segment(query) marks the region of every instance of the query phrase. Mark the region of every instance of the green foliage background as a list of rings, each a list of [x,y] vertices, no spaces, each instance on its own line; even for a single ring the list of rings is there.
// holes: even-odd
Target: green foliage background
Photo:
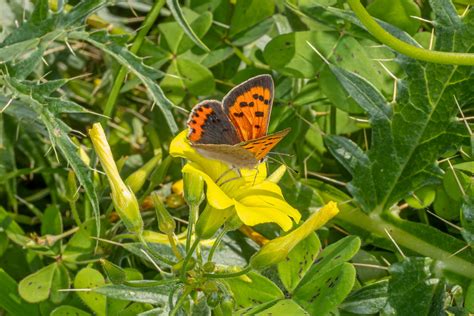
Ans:
[[[113,3],[102,0],[72,1],[40,1],[0,0],[0,197],[0,315],[92,315],[143,315],[168,314],[186,288],[163,279],[119,220],[111,205],[109,184],[97,169],[97,159],[87,135],[87,128],[99,120],[107,130],[108,139],[124,179],[156,156],[148,174],[135,183],[146,228],[157,231],[156,219],[148,195],[157,190],[174,218],[188,220],[188,206],[172,184],[181,179],[181,160],[168,157],[169,141],[185,127],[188,111],[202,99],[221,99],[232,87],[253,76],[266,73],[274,77],[276,88],[270,131],[291,127],[292,131],[268,159],[271,172],[284,163],[290,169],[280,183],[286,199],[306,217],[330,200],[338,202],[342,212],[325,228],[301,242],[279,266],[209,285],[175,313],[198,315],[229,315],[229,305],[235,313],[287,315],[467,315],[474,312],[474,187],[474,139],[471,122],[474,115],[474,67],[429,63],[407,57],[381,44],[369,34],[344,0],[263,1],[255,0],[120,1]],[[474,11],[466,1],[373,0],[364,3],[369,13],[392,35],[412,45],[438,51],[473,53]],[[217,264],[243,267],[258,246],[238,231],[228,234],[214,257]],[[282,233],[273,225],[256,226],[255,230],[270,239]],[[123,280],[155,280],[152,286],[134,287]],[[169,246],[153,243],[155,251],[172,256]],[[58,291],[71,288],[94,288],[91,292]],[[97,242],[96,236],[121,244]],[[187,226],[178,221],[177,234]]]

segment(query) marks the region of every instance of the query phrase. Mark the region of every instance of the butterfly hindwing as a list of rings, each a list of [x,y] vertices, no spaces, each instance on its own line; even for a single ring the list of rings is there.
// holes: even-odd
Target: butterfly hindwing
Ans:
[[[239,85],[230,91],[223,100],[223,107],[225,112],[234,126],[242,141],[246,141],[266,136],[272,107],[274,90],[273,80],[271,76],[267,75],[261,75],[250,79]]]
[[[224,144],[233,145],[239,143],[241,141],[234,127],[224,112],[221,103],[217,101],[210,100],[208,101],[204,101],[198,104],[193,108],[187,123],[189,131],[188,134],[188,139],[192,142],[198,144]]]
[[[253,153],[255,157],[256,161],[261,161],[270,151],[273,148],[288,134],[291,129],[288,128],[273,134],[268,135],[255,139],[253,139],[238,145],[240,146],[248,151]]]

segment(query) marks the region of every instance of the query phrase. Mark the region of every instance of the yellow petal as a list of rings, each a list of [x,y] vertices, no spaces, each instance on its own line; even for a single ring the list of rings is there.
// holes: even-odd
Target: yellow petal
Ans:
[[[245,224],[249,226],[253,226],[264,223],[268,223],[273,222],[277,224],[285,231],[291,230],[293,224],[292,221],[288,215],[275,208],[256,206],[247,206],[237,201],[235,203],[235,209],[240,220]]]
[[[245,180],[245,184],[248,186],[253,186],[258,184],[264,181],[267,175],[267,167],[266,163],[261,163],[255,168],[250,169],[246,169],[244,168],[240,169],[241,175]]]
[[[271,192],[260,190],[255,190],[247,190],[248,194],[247,194],[240,199],[238,201],[248,207],[252,207],[256,209],[261,208],[268,208],[273,209],[280,212],[285,215],[291,217],[297,224],[301,218],[301,214],[294,208],[285,201],[282,196],[279,196]]]
[[[227,196],[227,195],[211,178],[211,177],[199,169],[193,162],[189,162],[183,167],[182,172],[185,173],[189,173],[201,176],[207,185],[207,197],[209,204],[215,208],[220,209],[225,209],[230,207],[234,205],[234,200]]]

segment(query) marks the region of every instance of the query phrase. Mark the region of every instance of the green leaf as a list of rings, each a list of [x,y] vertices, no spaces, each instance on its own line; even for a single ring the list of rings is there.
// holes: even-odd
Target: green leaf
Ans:
[[[44,212],[41,225],[41,234],[44,235],[49,234],[53,235],[57,235],[61,234],[63,229],[62,224],[62,218],[59,209],[56,205],[49,205]]]
[[[432,187],[424,187],[412,193],[412,195],[407,197],[405,200],[409,206],[418,209],[423,209],[429,206],[434,201],[436,192],[434,188]]]
[[[55,272],[57,268],[57,264],[53,263],[32,274],[21,280],[18,286],[18,290],[21,297],[25,300],[31,303],[37,303],[46,300],[50,295],[52,287],[52,283]]]
[[[34,10],[31,15],[29,21],[34,24],[37,24],[47,18],[49,14],[49,9],[48,0],[41,0],[36,3]]]
[[[353,73],[331,66],[333,72],[355,101],[368,112],[372,129],[372,142],[369,150],[364,153],[352,143],[342,141],[337,137],[329,136],[327,144],[333,155],[353,174],[353,180],[348,188],[366,212],[386,210],[413,191],[430,184],[439,183],[441,171],[435,164],[438,157],[448,149],[460,144],[462,140],[468,136],[466,130],[455,119],[457,111],[454,95],[461,105],[467,104],[472,97],[467,92],[473,84],[472,67],[429,64],[402,57],[400,64],[408,76],[400,81],[397,102],[392,109],[384,98],[370,83]],[[470,48],[472,27],[469,23],[470,16],[461,21],[451,4],[446,3],[436,13],[439,30],[435,50],[465,52]],[[461,37],[453,41],[454,36]]]
[[[188,92],[196,96],[213,94],[212,93],[215,87],[215,81],[212,73],[206,67],[187,59],[180,57],[170,64],[167,73],[174,76],[166,76],[161,82],[161,86],[169,99],[176,103],[180,103]]]
[[[265,46],[264,55],[265,60],[272,68],[285,74],[299,78],[313,78],[316,74],[322,65],[322,61],[306,42],[316,43],[320,46],[324,46],[327,41],[334,41],[333,37],[329,32],[305,31],[303,32],[296,32],[280,35],[275,37]]]
[[[247,29],[252,27],[267,18],[273,15],[275,8],[274,1],[245,0],[241,0],[236,2],[235,8],[232,16],[229,33],[231,37]]]
[[[318,256],[316,260],[313,265],[306,274],[298,286],[299,287],[303,286],[308,283],[312,283],[314,279],[320,274],[324,273],[329,270],[334,268],[349,260],[356,254],[360,247],[361,242],[359,238],[355,236],[348,236],[340,240],[327,246],[323,250]]]
[[[376,282],[363,287],[351,293],[344,301],[339,308],[345,311],[356,314],[375,314],[379,312],[386,304],[388,296],[388,280],[381,280],[383,281]]]
[[[120,267],[105,259],[101,259],[100,262],[109,280],[114,284],[121,284],[125,282],[126,278],[126,274],[124,270]]]
[[[462,234],[464,238],[470,245],[474,244],[474,198],[471,194],[471,196],[466,197],[461,207],[461,221],[463,228]]]
[[[51,316],[69,316],[73,315],[78,316],[91,316],[91,314],[75,307],[66,305],[64,305],[54,309],[51,313]]]
[[[275,304],[269,308],[255,314],[256,315],[264,316],[265,315],[302,315],[300,316],[307,315],[311,315],[307,312],[299,305],[293,300],[289,299],[284,299],[286,300],[280,300]]]
[[[467,194],[469,195],[474,194],[474,178],[468,176],[460,171],[449,168],[445,173],[443,177],[443,185],[446,192],[450,198],[457,202],[462,201],[463,197]]]
[[[21,42],[11,44],[11,45],[4,46],[0,48],[0,60],[7,62],[12,60],[20,56],[26,52],[27,51],[38,46],[40,42],[41,41],[37,38],[33,38],[33,39],[26,40]]]
[[[14,279],[9,276],[1,267],[0,269],[0,308],[4,310],[8,313],[12,315],[25,315],[32,316],[39,315],[39,313],[37,305],[30,304],[24,301],[21,296],[17,294],[17,284]]]
[[[471,313],[474,313],[474,280],[471,280],[471,281],[467,289],[465,299],[465,306],[467,310]]]
[[[414,1],[410,0],[376,0],[367,5],[367,10],[371,15],[398,27],[403,30],[412,35],[417,31],[421,24],[421,21],[411,16],[420,17],[420,9]]]
[[[313,263],[317,256],[321,246],[319,239],[316,234],[311,234],[310,236],[303,240],[290,252],[285,261],[279,263],[277,267],[279,276],[286,289],[291,293],[306,273]]]
[[[95,314],[100,315],[106,315],[106,297],[100,294],[93,292],[92,290],[99,287],[103,286],[105,283],[104,277],[97,270],[90,268],[84,268],[76,274],[74,282],[74,289],[91,289],[91,291],[81,291],[75,292],[81,299]]]
[[[72,141],[68,135],[71,130],[66,124],[54,115],[54,107],[52,108],[53,112],[49,110],[49,101],[56,99],[46,97],[61,87],[69,81],[67,79],[50,81],[41,84],[37,84],[30,81],[20,81],[13,78],[4,77],[5,82],[14,95],[27,104],[36,112],[47,129],[49,138],[53,146],[53,149],[58,148],[74,171],[76,176],[83,187],[91,203],[94,214],[97,220],[96,224],[99,232],[99,223],[98,219],[100,214],[98,199],[91,177],[91,173],[89,169],[82,160],[78,153],[78,148]]]
[[[178,0],[166,0],[166,2],[169,8],[175,19],[179,24],[188,37],[199,47],[207,52],[211,51],[209,49],[201,40],[195,33],[186,20],[179,4]]]
[[[348,263],[342,263],[342,264],[318,274],[308,282],[303,285],[298,287],[294,292],[293,299],[311,315],[326,315],[340,304],[350,292],[354,284],[356,275],[354,267]]]
[[[391,276],[389,282],[387,306],[385,308],[385,312],[389,315],[431,315],[430,312],[432,301],[436,286],[439,280],[433,278],[430,271],[430,267],[432,260],[428,258],[414,257],[409,258],[405,258],[402,262],[398,262],[391,265],[389,269]]]
[[[451,220],[458,219],[460,215],[461,201],[455,201],[451,199],[444,189],[441,186],[436,189],[436,196],[433,205],[434,210],[436,214],[447,220]]]
[[[135,286],[119,285],[108,285],[95,288],[93,292],[102,294],[110,298],[138,302],[154,304],[167,301],[169,294],[176,285],[178,280],[172,280],[156,281],[150,281],[154,286],[147,286],[147,281],[138,281],[134,282]],[[144,287],[140,287],[142,283]]]
[[[90,259],[93,254],[94,248],[96,244],[93,238],[90,237],[97,235],[97,229],[93,219],[92,219],[85,222],[81,225],[79,230],[70,238],[64,250],[62,255],[62,259],[67,262],[73,263],[78,260],[85,260]]]
[[[69,294],[69,292],[58,291],[58,290],[69,289],[70,285],[70,280],[68,271],[64,264],[57,262],[57,268],[54,272],[54,274],[51,285],[51,294],[50,299],[52,303],[58,304],[62,302]]]
[[[233,294],[236,304],[239,308],[243,308],[277,299],[281,299],[285,296],[280,289],[271,281],[265,277],[255,272],[251,272],[244,276],[223,280],[229,287]]]
[[[97,47],[113,57],[117,62],[124,66],[140,79],[140,80],[145,86],[156,104],[162,112],[172,133],[176,133],[178,129],[172,113],[171,111],[174,105],[164,94],[159,85],[153,80],[159,72],[150,67],[143,64],[141,60],[124,47],[116,43],[113,37],[109,36],[104,32],[97,32],[93,34],[82,32],[77,32],[70,34],[70,38],[73,38],[86,41]]]

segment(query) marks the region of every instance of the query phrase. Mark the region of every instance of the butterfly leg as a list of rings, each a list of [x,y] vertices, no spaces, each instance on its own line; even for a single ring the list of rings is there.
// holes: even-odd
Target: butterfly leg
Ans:
[[[252,185],[253,186],[255,185],[256,179],[259,173],[258,165],[254,167],[255,171],[256,171],[254,177]]]
[[[234,166],[232,166],[232,167],[221,175],[218,180],[219,180],[226,174],[230,171],[236,171],[238,175],[237,177],[233,177],[228,179],[224,181],[220,184],[219,185],[217,180],[216,183],[217,184],[220,186],[221,186],[231,181],[236,180],[242,177],[242,175],[240,169]]]
[[[226,183],[230,180],[233,180],[238,178],[242,176],[239,169],[233,166],[232,167],[221,174],[216,180],[216,184],[220,186]],[[224,183],[219,184],[220,181],[228,174],[233,171],[235,171],[238,173],[239,177],[234,177],[223,182]]]

